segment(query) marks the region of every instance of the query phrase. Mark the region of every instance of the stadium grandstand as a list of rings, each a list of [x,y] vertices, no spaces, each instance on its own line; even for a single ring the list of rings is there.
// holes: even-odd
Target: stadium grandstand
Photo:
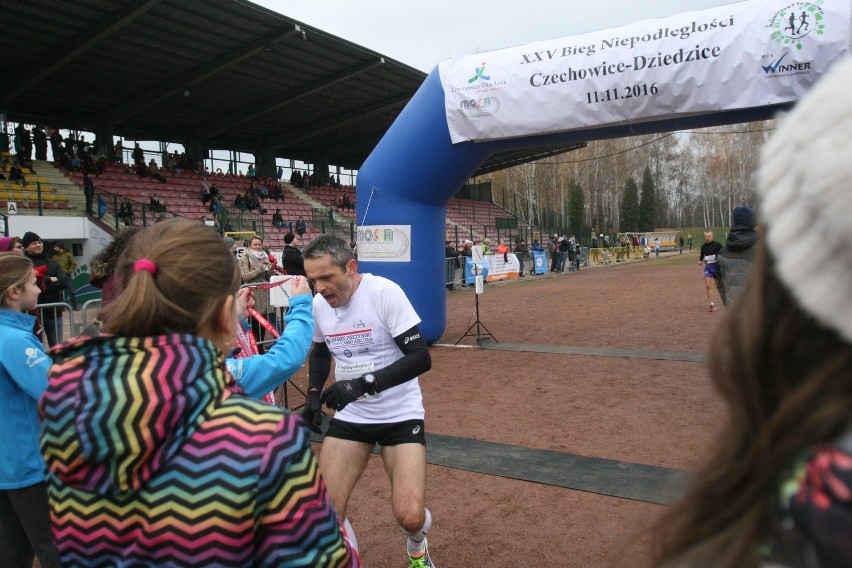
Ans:
[[[0,62],[0,170],[7,179],[0,181],[0,208],[17,216],[62,217],[51,225],[50,240],[84,243],[91,224],[107,235],[128,224],[145,225],[165,216],[184,216],[212,223],[221,231],[263,233],[271,247],[280,248],[284,236],[301,217],[309,227],[302,239],[331,230],[354,239],[355,209],[339,206],[342,195],[354,202],[356,172],[427,75],[405,64],[249,2],[236,0],[50,0],[36,3],[13,2],[0,5],[0,43],[6,56]],[[471,199],[471,193],[450,203],[447,213],[448,239],[494,239],[506,231],[535,230],[528,222],[484,199]],[[499,153],[482,165],[473,177],[577,148],[577,144]],[[250,166],[259,188],[279,186],[280,200],[260,197],[257,207],[247,208],[236,199],[251,189]],[[200,195],[204,173],[221,194],[221,204],[213,211]],[[139,141],[145,164],[160,170],[155,176],[134,169],[133,149]],[[91,214],[87,215],[83,170],[92,170]],[[150,199],[155,193],[166,206],[166,212],[150,210]],[[38,137],[61,139],[40,154]],[[8,180],[16,162],[20,162],[23,180]],[[80,246],[85,263],[100,246]],[[312,183],[290,183],[297,171]],[[276,227],[271,222],[277,208],[280,216]],[[26,154],[20,151],[27,137]]]

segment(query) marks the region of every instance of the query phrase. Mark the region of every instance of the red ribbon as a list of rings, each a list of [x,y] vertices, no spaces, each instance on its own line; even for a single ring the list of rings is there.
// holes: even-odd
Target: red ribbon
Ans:
[[[238,329],[235,345],[241,348],[240,352],[234,357],[237,358],[249,357],[258,354],[257,341],[251,329],[245,331]],[[248,308],[249,314],[253,317],[276,339],[280,337],[279,333],[265,317],[252,308]],[[260,398],[265,402],[271,404],[275,404],[274,395],[272,391]]]

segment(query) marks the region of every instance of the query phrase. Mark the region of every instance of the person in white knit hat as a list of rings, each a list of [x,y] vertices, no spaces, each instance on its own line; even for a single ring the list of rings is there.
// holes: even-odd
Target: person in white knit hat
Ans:
[[[655,566],[818,567],[852,566],[852,308],[852,119],[852,58],[835,65],[783,122],[764,148],[758,179],[758,217],[763,224],[755,264],[735,310],[728,311],[712,342],[710,364],[713,381],[728,407],[728,423],[687,493],[660,521],[655,549]]]

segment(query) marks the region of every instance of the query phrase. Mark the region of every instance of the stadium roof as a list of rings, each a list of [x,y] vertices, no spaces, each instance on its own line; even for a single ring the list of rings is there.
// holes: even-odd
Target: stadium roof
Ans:
[[[113,133],[126,138],[184,143],[198,134],[207,148],[253,152],[270,143],[278,156],[314,164],[323,154],[333,164],[357,170],[427,76],[422,71],[244,0],[40,0],[36,2],[0,0],[0,109],[8,120],[96,132],[111,124]],[[481,174],[575,148],[576,144],[493,156],[476,174]]]

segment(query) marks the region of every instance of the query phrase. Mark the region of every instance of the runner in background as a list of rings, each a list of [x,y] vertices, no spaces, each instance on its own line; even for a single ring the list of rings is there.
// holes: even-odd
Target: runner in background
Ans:
[[[716,281],[718,277],[716,261],[718,252],[723,248],[721,244],[713,240],[713,233],[708,231],[703,234],[705,242],[701,247],[699,265],[703,265],[704,269],[704,278],[707,298],[709,303],[709,311],[714,312],[717,308],[713,299],[712,290],[716,288]]]

